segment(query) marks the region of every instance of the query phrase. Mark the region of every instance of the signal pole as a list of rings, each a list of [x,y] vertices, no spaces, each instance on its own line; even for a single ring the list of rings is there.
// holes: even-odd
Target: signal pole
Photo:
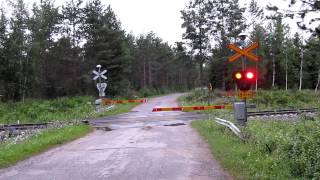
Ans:
[[[243,32],[242,34],[241,32],[238,36],[240,39],[240,46],[243,50],[244,49],[246,48],[248,44],[246,40],[248,35],[249,34]],[[245,124],[247,121],[247,112],[246,103],[247,105],[246,100],[246,96],[243,100],[244,106],[244,119],[242,123],[240,123],[241,126],[245,126]],[[247,68],[246,67],[246,59],[245,57],[241,57],[242,65],[242,69],[244,72]]]
[[[228,58],[229,62],[233,62],[239,60],[239,58],[242,62],[242,70],[240,73],[239,71],[235,73],[233,78],[234,78],[237,83],[237,86],[239,90],[240,88],[239,97],[243,100],[240,102],[235,102],[234,105],[234,112],[235,118],[238,122],[239,125],[244,126],[246,125],[247,119],[247,105],[246,100],[248,97],[252,97],[252,91],[250,91],[251,88],[254,83],[255,80],[256,83],[256,77],[257,71],[251,72],[253,71],[247,70],[246,63],[246,58],[242,58],[244,56],[251,60],[257,63],[260,59],[258,56],[250,52],[251,51],[259,47],[259,43],[255,42],[250,44],[249,46],[249,41],[246,41],[248,34],[244,33],[240,33],[238,36],[240,39],[239,44],[241,45],[238,47],[234,44],[230,44],[229,43],[228,48],[234,51],[236,53]]]

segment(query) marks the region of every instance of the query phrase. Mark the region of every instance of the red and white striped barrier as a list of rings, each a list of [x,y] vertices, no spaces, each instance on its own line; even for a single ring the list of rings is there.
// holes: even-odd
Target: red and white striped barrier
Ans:
[[[146,103],[147,101],[146,99],[134,100],[111,100],[103,99],[102,102],[104,104],[119,104],[134,103]]]
[[[180,107],[171,107],[157,108],[153,108],[152,112],[167,111],[183,111],[198,110],[202,110],[219,109],[231,109],[234,107],[231,105],[215,105],[213,106],[196,106]]]

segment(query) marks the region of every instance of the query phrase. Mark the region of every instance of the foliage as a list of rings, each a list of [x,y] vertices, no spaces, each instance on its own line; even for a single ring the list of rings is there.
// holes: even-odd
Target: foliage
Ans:
[[[250,101],[251,103],[255,103],[260,108],[278,108],[282,109],[291,108],[304,108],[319,107],[319,95],[314,93],[313,91],[307,90],[302,91],[292,90],[288,91],[282,90],[267,91],[259,90],[255,96]]]
[[[210,28],[208,25],[209,21],[209,1],[205,0],[191,0],[184,10],[181,11],[182,17],[184,21],[181,27],[186,29],[183,35],[184,39],[188,40],[188,43],[191,48],[196,60],[199,65],[200,73],[200,86],[204,85],[203,66],[207,58],[208,54],[210,50],[209,36]]]
[[[230,130],[211,121],[198,121],[191,123],[208,142],[215,157],[219,159],[224,167],[231,171],[236,178],[243,179],[319,179],[320,163],[319,156],[320,144],[319,140],[320,134],[320,120],[319,116],[311,118],[305,115],[299,119],[287,121],[265,120],[267,121],[257,120],[249,120],[246,128],[242,130],[247,141],[242,141],[232,134]],[[270,108],[281,108],[285,109],[290,108],[315,107],[319,107],[319,96],[312,91],[293,91],[275,90],[273,91],[258,91],[258,94],[249,102],[256,104],[259,109]],[[200,91],[196,91],[181,99],[183,103],[192,104],[196,103],[201,105],[203,96]],[[229,112],[211,111],[209,116],[222,117],[233,113]],[[232,115],[226,118],[232,120]]]
[[[269,154],[274,157],[274,163],[278,164],[282,162],[286,162],[291,174],[295,177],[310,179],[316,179],[320,178],[320,157],[319,153],[320,147],[320,143],[319,139],[320,135],[320,122],[318,118],[316,121],[305,121],[289,122],[271,121],[267,122],[257,121],[251,121],[248,125],[248,127],[245,132],[249,138],[249,143],[255,145],[257,149],[263,153]]]
[[[47,150],[55,146],[60,145],[78,138],[85,135],[91,131],[91,127],[84,125],[77,125],[75,126],[69,126],[59,129],[51,129],[42,131],[40,134],[37,134],[25,141],[21,143],[17,144],[13,144],[9,143],[5,144],[0,144],[0,168],[6,167],[16,163],[17,162],[25,159],[33,155],[38,154]]]
[[[33,4],[31,11],[27,7],[24,0],[18,1],[8,1],[11,14],[1,10],[0,23],[0,93],[2,101],[21,101],[32,98],[52,98],[65,96],[92,95],[96,93],[95,85],[92,81],[92,72],[97,64],[101,64],[103,69],[107,69],[108,83],[107,94],[112,97],[124,96],[129,98],[135,92],[145,88],[158,90],[167,89],[181,89],[192,88],[195,83],[191,81],[197,73],[191,56],[187,53],[183,44],[171,46],[152,32],[136,37],[127,33],[122,29],[120,21],[110,6],[104,6],[102,0],[93,0],[85,3],[81,0],[65,1],[61,8],[54,5],[54,0],[43,0]]]
[[[246,25],[243,15],[245,8],[239,7],[239,0],[211,0],[209,3],[210,14],[209,17],[209,26],[211,30],[211,35],[216,42],[217,40],[216,46],[211,50],[213,55],[211,59],[209,74],[209,80],[216,88],[220,87],[223,89],[230,89],[232,83],[230,79],[232,72],[237,65],[235,66],[228,63],[227,58],[230,54],[230,53],[227,47],[229,43],[234,43],[236,40],[238,35],[245,29]]]
[[[223,167],[230,171],[233,176],[237,179],[295,179],[290,173],[290,171],[287,165],[286,161],[277,161],[277,158],[267,153],[262,152],[257,149],[255,144],[250,144],[242,141],[237,137],[233,134],[226,128],[213,122],[212,120],[208,121],[196,121],[192,123],[192,126],[197,129],[199,133],[208,143],[212,152],[216,158],[220,161]]]
[[[296,21],[299,28],[306,31],[312,32],[319,37],[320,37],[320,26],[316,27],[313,26],[318,24],[315,24],[320,20],[317,15],[320,11],[320,2],[317,0],[291,0],[289,4],[288,3],[288,8],[284,10],[283,9],[279,9],[279,7],[273,5],[269,5],[268,4],[267,9],[276,13],[277,14],[283,14],[286,16],[285,17],[293,19],[293,18],[297,18],[298,20]],[[308,24],[304,23],[306,18],[309,22]],[[299,10],[296,9],[299,8]]]
[[[35,122],[61,121],[65,121],[87,119],[94,118],[108,115],[112,115],[127,112],[137,104],[120,104],[110,111],[105,112],[101,113],[95,113],[95,107],[92,103],[95,99],[93,97],[85,96],[82,97],[68,97],[60,98],[52,100],[29,100],[24,103],[20,102],[16,103],[0,103],[0,124],[8,124],[20,122],[20,123]]]

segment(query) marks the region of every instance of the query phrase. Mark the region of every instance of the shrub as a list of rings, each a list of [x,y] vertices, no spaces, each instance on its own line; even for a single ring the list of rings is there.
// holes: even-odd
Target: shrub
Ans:
[[[285,122],[273,121],[269,122],[263,121],[251,121],[246,129],[246,133],[248,134],[250,144],[256,144],[258,148],[261,152],[268,153],[272,155],[276,158],[278,162],[283,161],[287,162],[291,172],[295,177],[311,178],[320,179],[320,122],[318,119],[317,121],[302,121],[293,123],[291,122]]]

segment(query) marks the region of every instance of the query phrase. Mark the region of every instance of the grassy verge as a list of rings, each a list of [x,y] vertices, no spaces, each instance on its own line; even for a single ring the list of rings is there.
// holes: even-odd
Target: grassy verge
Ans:
[[[57,121],[64,121],[88,119],[124,113],[129,111],[139,103],[123,104],[118,104],[112,110],[99,113],[95,112],[95,107],[92,103],[95,99],[92,97],[70,97],[68,98],[61,98],[53,100],[34,100],[23,103],[14,103],[0,104],[0,124],[6,124],[15,123],[19,120],[22,123],[38,122]],[[14,144],[9,142],[2,144],[0,142],[0,168],[9,166],[19,161],[40,153],[58,145],[71,141],[83,136],[91,131],[90,126],[80,125],[76,125],[72,126],[68,126],[60,129],[52,129],[44,130],[20,143]]]
[[[220,161],[224,168],[228,170],[236,179],[253,179],[251,180],[260,179],[297,179],[291,176],[289,167],[288,167],[286,162],[282,161],[278,161],[277,157],[259,150],[254,144],[247,143],[240,140],[232,134],[231,134],[229,130],[213,122],[214,121],[197,121],[192,123],[192,125],[208,143],[212,152],[216,158]]]
[[[12,144],[8,143],[4,144],[0,144],[0,168],[7,167],[21,160],[23,160],[34,155],[45,151],[51,148],[56,146],[73,140],[83,136],[90,132],[91,128],[85,125],[78,125],[74,126],[69,126],[59,129],[55,129],[45,130],[21,143],[17,144]]]
[[[221,164],[234,175],[237,179],[320,179],[320,116],[312,117],[303,117],[294,121],[283,121],[271,120],[265,121],[250,119],[246,127],[243,131],[246,137],[245,143],[232,134],[229,130],[222,126],[218,125],[211,120],[193,122],[192,125],[204,138],[208,143],[215,157],[220,160]],[[256,98],[252,99],[251,102],[257,103],[259,109],[310,107],[319,107],[319,97],[309,91],[304,91],[300,92],[294,91],[261,91]],[[229,120],[233,119],[231,111],[212,111],[207,113],[213,117],[221,117]],[[182,98],[187,106],[189,104],[201,103],[201,98],[193,93],[191,96]],[[222,99],[216,98],[220,101]]]
[[[0,103],[0,124],[11,124],[15,123],[19,120],[20,123],[43,122],[54,121],[58,120],[61,121],[80,120],[85,119],[89,119],[108,115],[112,115],[121,113],[126,112],[138,104],[119,104],[113,109],[111,111],[99,113],[95,113],[95,107],[93,104],[95,97],[83,96],[81,97],[70,97],[60,98],[52,100],[30,100],[24,103],[19,102],[17,103]]]
[[[140,104],[141,103],[132,103],[128,104],[121,104],[115,105],[117,106],[113,109],[109,111],[102,112],[97,114],[95,117],[101,117],[106,116],[115,115],[128,112],[136,106]]]

